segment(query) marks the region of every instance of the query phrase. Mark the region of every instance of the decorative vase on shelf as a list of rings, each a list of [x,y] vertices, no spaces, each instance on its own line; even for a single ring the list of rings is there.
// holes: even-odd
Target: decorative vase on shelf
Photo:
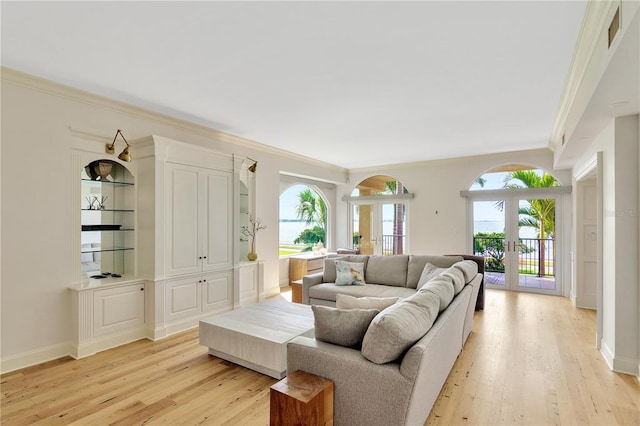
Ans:
[[[250,250],[248,254],[247,255],[247,259],[251,261],[255,261],[256,260],[258,256],[256,252],[255,254],[255,241],[252,237],[251,241]]]

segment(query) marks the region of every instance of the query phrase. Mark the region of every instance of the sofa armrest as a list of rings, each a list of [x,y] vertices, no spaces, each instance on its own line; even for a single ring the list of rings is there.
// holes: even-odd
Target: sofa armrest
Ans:
[[[310,305],[309,288],[315,285],[321,284],[323,281],[323,272],[318,272],[318,273],[307,275],[303,277],[302,282],[303,280],[302,291],[302,304]]]
[[[293,339],[287,345],[287,371],[290,373],[297,370],[305,371],[334,381],[334,414],[336,424],[362,425],[383,424],[403,424],[413,388],[413,381],[400,374],[398,363],[379,365],[371,362],[364,358],[359,350],[336,345],[300,336]]]

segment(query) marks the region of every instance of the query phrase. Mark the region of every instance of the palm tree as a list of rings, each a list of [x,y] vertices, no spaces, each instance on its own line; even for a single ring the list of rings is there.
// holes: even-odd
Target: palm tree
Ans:
[[[399,203],[395,203],[394,206],[393,233],[393,243],[392,254],[402,254],[404,251],[403,245],[404,229],[404,204]],[[408,192],[401,182],[395,180],[391,181],[387,181],[385,185],[387,193],[394,194],[402,194]]]
[[[313,229],[305,229],[293,243],[304,242],[308,244],[315,243],[319,241],[326,242],[326,214],[327,210],[325,201],[319,195],[309,188],[307,188],[298,194],[298,205],[296,209],[297,218],[304,221],[306,226],[313,226]],[[306,249],[310,249],[309,245]]]
[[[533,199],[528,201],[528,206],[519,207],[519,227],[532,227],[538,230],[538,238],[542,240],[555,234],[555,199]],[[545,172],[541,175],[532,170],[522,170],[509,173],[505,178],[505,188],[538,188],[559,186],[558,181],[551,175]],[[545,275],[545,242],[541,241],[539,253],[540,261],[539,269],[542,275]]]
[[[324,229],[326,225],[326,204],[322,198],[312,190],[307,188],[298,194],[299,202],[296,211],[297,217],[302,220],[304,220],[306,225],[313,225]]]

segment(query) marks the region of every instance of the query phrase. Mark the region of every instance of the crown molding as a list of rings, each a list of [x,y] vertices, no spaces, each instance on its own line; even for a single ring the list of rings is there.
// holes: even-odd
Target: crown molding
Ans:
[[[505,164],[514,162],[513,157],[521,155],[523,158],[547,155],[552,156],[553,153],[547,148],[538,148],[536,149],[504,152],[498,153],[475,155],[460,157],[430,160],[415,162],[395,164],[391,164],[362,168],[355,168],[349,169],[350,175],[358,174],[379,173],[382,169],[385,173],[391,170],[401,170],[455,164],[479,162],[489,160],[497,164],[503,160]],[[521,159],[516,161],[521,164],[527,163]],[[531,164],[525,165],[539,167],[539,165]]]
[[[613,15],[618,7],[622,8],[621,0],[609,0],[607,1],[588,1],[582,23],[565,82],[549,143],[549,148],[555,151],[562,149],[561,142],[567,119],[571,110],[576,104],[576,100],[588,82],[585,77],[593,64],[594,55]],[[618,41],[622,34],[618,34]],[[621,27],[620,32],[625,28]]]
[[[346,173],[347,169],[309,157],[263,144],[252,140],[226,133],[216,129],[173,117],[99,95],[9,68],[2,66],[0,70],[1,81],[47,94],[87,104],[107,110],[131,116],[135,118],[154,121],[201,136],[237,146],[282,157],[313,164],[327,169]]]

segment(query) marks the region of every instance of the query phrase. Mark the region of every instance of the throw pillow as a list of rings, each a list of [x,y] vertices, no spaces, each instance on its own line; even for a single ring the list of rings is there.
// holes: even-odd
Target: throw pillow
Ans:
[[[423,292],[427,291],[436,294],[439,298],[440,303],[439,308],[439,314],[446,309],[453,299],[454,295],[454,287],[451,278],[446,276],[441,275],[432,279],[418,291]]]
[[[385,309],[374,318],[365,334],[362,344],[362,355],[372,362],[378,364],[384,364],[396,360],[410,347],[427,333],[437,317],[440,303],[438,296],[431,292],[417,292],[417,293]]]
[[[430,263],[426,263],[422,273],[418,281],[417,289],[419,289],[426,284],[430,280],[446,270],[446,268],[440,268]]]
[[[461,270],[457,269],[458,268],[450,267],[440,274],[442,276],[447,276],[451,278],[453,282],[455,296],[462,290],[465,285],[465,280],[464,275]]]
[[[469,283],[475,277],[478,272],[478,264],[471,260],[464,260],[454,264],[453,267],[458,269],[462,271],[465,279],[465,283]]]
[[[336,294],[336,307],[342,309],[377,309],[381,311],[399,301],[400,297],[390,297],[386,298],[378,297],[357,297],[341,294]]]
[[[342,346],[357,348],[361,346],[363,338],[372,320],[380,311],[376,309],[341,309],[318,305],[312,305],[312,310],[314,314],[315,339]]]
[[[364,276],[364,264],[360,263],[340,261],[336,260],[335,262],[336,270],[336,278],[335,285],[365,285]]]

